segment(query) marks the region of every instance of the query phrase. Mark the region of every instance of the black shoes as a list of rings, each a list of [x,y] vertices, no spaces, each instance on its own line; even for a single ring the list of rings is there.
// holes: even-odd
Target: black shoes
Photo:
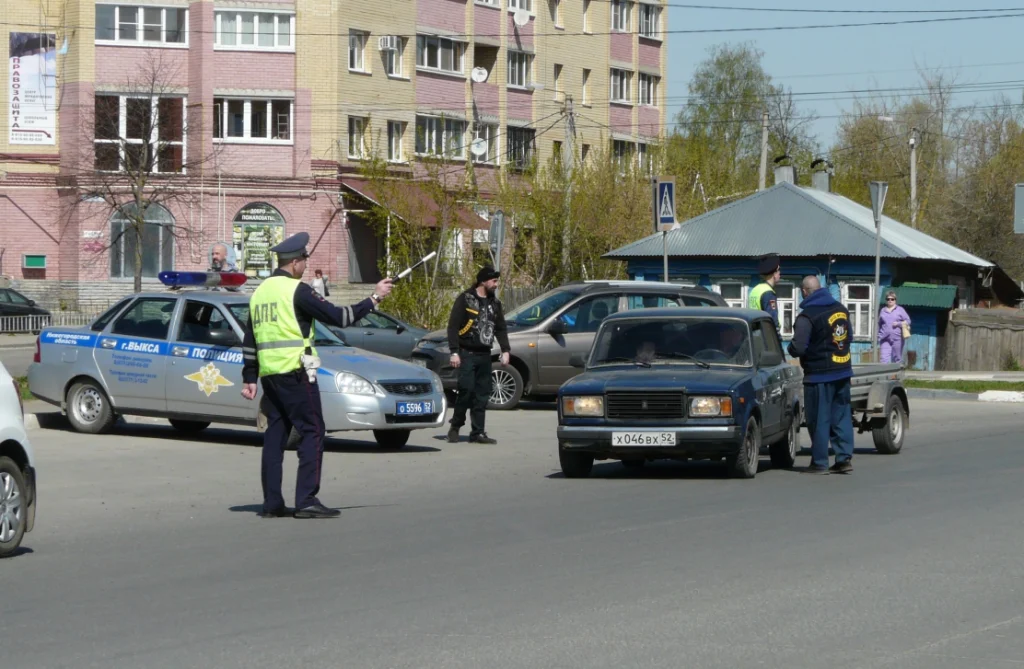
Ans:
[[[284,506],[278,508],[271,511],[262,511],[258,514],[260,518],[277,518],[286,517],[292,514],[292,510]]]
[[[301,509],[297,509],[294,513],[294,518],[308,519],[319,518],[334,518],[340,516],[340,511],[335,509],[331,509],[319,503]]]
[[[811,464],[805,469],[800,473],[808,474],[829,475],[830,471],[828,467],[815,465]]]
[[[458,443],[459,439],[459,431],[457,428],[453,428],[448,431],[447,436],[447,441],[450,443]]]
[[[468,440],[472,443],[489,444],[498,444],[497,440],[489,437],[484,431],[480,433],[475,435],[471,434]]]
[[[832,473],[837,474],[848,474],[852,473],[853,469],[852,462],[848,460],[843,462],[837,462],[828,470]]]

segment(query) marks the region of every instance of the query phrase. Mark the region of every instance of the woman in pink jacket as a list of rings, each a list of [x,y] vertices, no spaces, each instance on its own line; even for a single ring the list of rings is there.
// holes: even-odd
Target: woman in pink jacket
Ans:
[[[895,363],[902,362],[902,350],[904,341],[903,334],[903,322],[909,326],[911,322],[909,316],[904,308],[897,305],[895,292],[890,290],[886,294],[886,304],[881,310],[879,315],[878,334],[880,346],[880,363]]]

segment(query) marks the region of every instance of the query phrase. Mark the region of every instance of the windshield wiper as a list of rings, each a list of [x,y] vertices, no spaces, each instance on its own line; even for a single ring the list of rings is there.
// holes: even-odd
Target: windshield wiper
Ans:
[[[626,357],[613,357],[602,360],[599,364],[615,362],[629,362],[641,367],[650,368],[651,364],[648,362]]]
[[[705,361],[700,360],[691,355],[677,352],[669,352],[662,354],[658,354],[658,358],[665,358],[684,359],[692,362],[705,369],[710,369],[711,365]]]

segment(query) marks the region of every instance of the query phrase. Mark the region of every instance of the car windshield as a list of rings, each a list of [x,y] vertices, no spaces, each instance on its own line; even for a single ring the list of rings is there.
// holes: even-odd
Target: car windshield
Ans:
[[[638,319],[614,320],[604,324],[595,341],[589,362],[590,366],[631,362],[644,366],[655,364],[682,364],[750,366],[752,361],[748,324],[738,319],[681,318]]]
[[[517,308],[506,316],[506,321],[508,325],[531,326],[541,322],[579,295],[581,289],[558,288],[545,293],[532,300],[524,305]]]
[[[325,326],[319,322],[315,322],[314,329],[315,334],[313,344],[315,346],[347,346],[347,344],[334,334]],[[244,329],[248,321],[250,308],[248,303],[236,303],[228,305],[228,309],[242,327]]]

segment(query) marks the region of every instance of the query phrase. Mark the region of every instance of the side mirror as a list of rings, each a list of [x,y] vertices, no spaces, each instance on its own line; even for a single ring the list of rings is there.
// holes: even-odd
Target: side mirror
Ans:
[[[574,368],[584,369],[586,364],[584,356],[580,354],[572,354],[569,359],[569,365]]]
[[[32,299],[28,299],[28,304],[30,307],[35,306],[36,306],[36,302]]]
[[[566,323],[559,318],[554,321],[548,326],[547,331],[550,334],[554,336],[558,336],[566,334],[568,330]]]
[[[235,346],[240,346],[242,342],[234,331],[229,329],[223,330],[210,330],[208,334],[210,342],[216,345],[232,347]]]
[[[759,367],[771,367],[780,365],[783,361],[781,353],[764,350],[761,354],[758,363]]]
[[[404,325],[398,324],[396,330],[396,334],[402,334],[405,330],[406,332],[406,328]]]

